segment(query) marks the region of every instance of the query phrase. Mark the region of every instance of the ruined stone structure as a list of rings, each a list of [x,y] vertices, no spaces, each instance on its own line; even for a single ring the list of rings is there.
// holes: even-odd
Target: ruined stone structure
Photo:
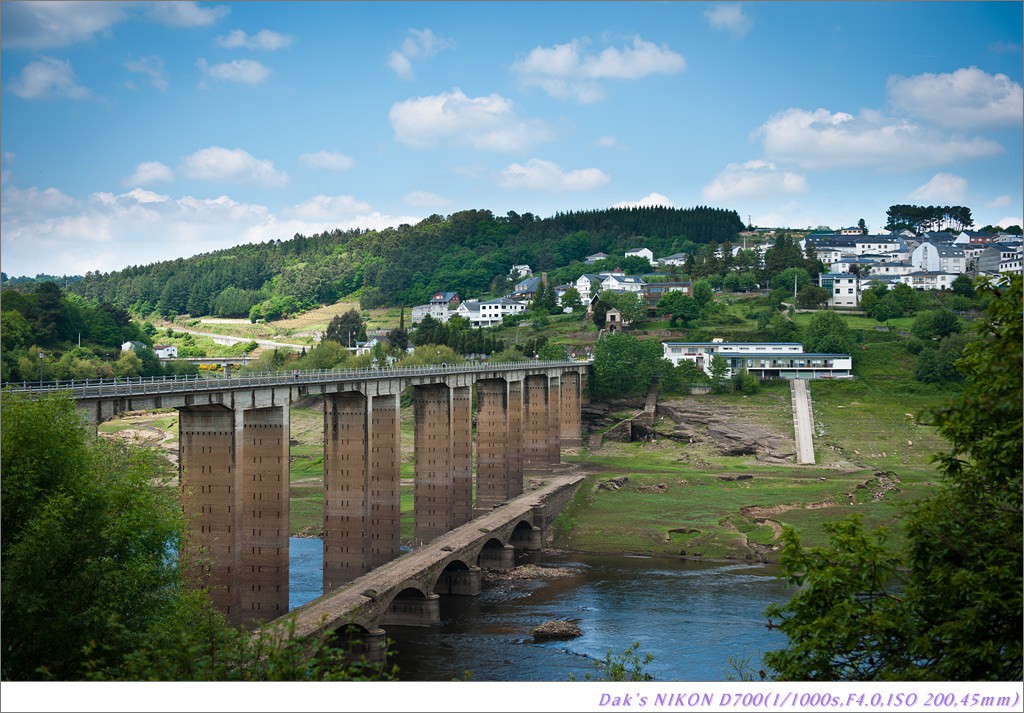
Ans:
[[[414,393],[415,545],[427,544],[522,494],[524,473],[549,473],[560,461],[561,445],[580,445],[580,406],[589,363],[567,361],[428,368],[302,372],[294,374],[184,381],[165,380],[72,389],[81,409],[96,423],[122,411],[174,407],[180,412],[180,488],[189,529],[185,563],[231,622],[245,627],[272,620],[288,613],[289,511],[289,404],[295,398],[317,394],[324,397],[324,592],[330,592],[398,557],[400,549],[400,394],[411,387]],[[538,533],[530,527],[489,544],[477,558],[488,567],[508,565],[515,546],[535,545]],[[445,573],[444,587],[461,592],[479,591],[479,578],[468,569]],[[473,417],[476,421],[476,498],[473,503]],[[392,615],[400,619],[403,603],[399,600]]]

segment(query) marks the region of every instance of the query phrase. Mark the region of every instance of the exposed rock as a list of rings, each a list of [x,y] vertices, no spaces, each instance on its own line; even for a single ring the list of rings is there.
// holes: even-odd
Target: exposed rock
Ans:
[[[745,480],[753,479],[754,475],[744,474],[743,475],[729,476],[718,476],[718,479],[723,481],[730,482]]]
[[[558,620],[549,620],[530,630],[530,634],[537,640],[559,639],[572,638],[582,635],[582,632],[576,624],[570,621]]]
[[[598,489],[612,490],[615,491],[621,489],[628,480],[628,476],[618,476],[608,480],[600,481],[597,486]]]
[[[668,486],[665,482],[639,487],[638,490],[639,492],[648,493],[664,493],[668,491]]]

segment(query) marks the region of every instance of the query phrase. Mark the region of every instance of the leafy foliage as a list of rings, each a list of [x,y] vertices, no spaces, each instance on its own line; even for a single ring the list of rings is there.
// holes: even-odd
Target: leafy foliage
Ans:
[[[966,380],[962,395],[947,406],[925,415],[951,444],[950,450],[935,457],[944,480],[936,495],[910,508],[905,519],[909,547],[900,559],[884,552],[884,532],[867,534],[856,519],[833,525],[828,548],[804,549],[792,529],[784,533],[786,543],[781,562],[787,580],[804,587],[787,605],[770,607],[765,615],[783,618],[780,627],[789,638],[789,648],[765,654],[765,661],[782,679],[931,680],[1022,680],[1023,597],[1021,540],[1024,535],[1021,389],[1022,377],[1022,280],[1018,274],[996,283],[983,284],[978,288],[991,296],[984,319],[977,323],[977,339],[966,346],[958,365]]]
[[[812,316],[806,330],[803,342],[806,353],[832,354],[851,354],[854,346],[854,337],[850,329],[839,315],[834,312],[826,310],[817,312]]]

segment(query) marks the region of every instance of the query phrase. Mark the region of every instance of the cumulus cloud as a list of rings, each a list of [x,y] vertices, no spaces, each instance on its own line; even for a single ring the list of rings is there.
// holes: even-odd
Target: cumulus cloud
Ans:
[[[513,62],[511,70],[525,86],[538,86],[550,95],[560,99],[573,99],[581,103],[591,103],[604,99],[605,93],[600,83],[604,80],[636,80],[652,74],[677,74],[685,69],[685,58],[664,45],[659,46],[635,36],[632,45],[622,48],[608,47],[596,54],[586,54],[586,48],[591,42],[586,37],[548,48],[536,47],[524,58]]]
[[[553,192],[589,190],[606,186],[610,181],[610,177],[598,169],[590,168],[566,171],[553,162],[537,159],[530,159],[525,165],[517,163],[510,164],[502,172],[498,183],[502,188],[538,190]]]
[[[859,116],[819,108],[813,112],[792,108],[775,115],[752,133],[752,138],[761,141],[767,158],[780,163],[791,163],[810,169],[864,167],[895,171],[941,165],[969,159],[992,156],[1002,151],[1001,144],[988,139],[946,135],[925,129],[913,122],[887,117],[876,111],[863,110]]]
[[[210,66],[204,58],[200,58],[196,64],[205,77],[211,77],[218,80],[231,81],[252,84],[259,84],[266,80],[270,73],[270,69],[258,61],[245,59],[211,65]]]
[[[999,196],[998,196],[985,204],[985,208],[1001,208],[1010,206],[1012,201],[1011,196],[1004,194]]]
[[[886,84],[890,101],[896,110],[948,128],[968,128],[1015,125],[1020,124],[1024,115],[1024,92],[1021,85],[1004,74],[989,74],[973,66],[950,73],[938,74],[927,73],[911,77],[891,76]]]
[[[1024,227],[1024,220],[1019,216],[1005,216],[997,222],[993,224],[1001,227],[1005,229],[1013,226]]]
[[[250,36],[242,30],[236,29],[223,36],[217,38],[216,42],[218,46],[231,49],[238,48],[273,51],[289,46],[294,40],[293,36],[266,29],[262,29],[255,34]]]
[[[107,31],[117,23],[127,18],[127,7],[125,3],[84,1],[54,2],[50,0],[5,3],[3,10],[3,43],[5,48],[22,47],[34,49],[41,49],[65,46],[88,40]]]
[[[123,184],[129,186],[138,186],[149,185],[155,183],[161,183],[172,182],[174,179],[174,173],[171,168],[160,162],[143,162],[138,164],[133,174],[124,180]]]
[[[937,173],[925,184],[912,191],[907,198],[912,201],[933,204],[961,204],[967,193],[967,181],[962,177],[947,173]]]
[[[128,71],[145,75],[150,78],[150,84],[163,93],[167,90],[169,85],[163,59],[158,56],[149,56],[125,62],[124,66]]]
[[[517,116],[510,100],[496,94],[482,97],[469,98],[458,88],[433,96],[413,98],[395,104],[390,108],[389,117],[397,139],[401,143],[417,148],[427,148],[443,144],[460,145],[482,150],[499,151],[519,151],[551,138],[551,132],[538,122],[525,120]]]
[[[261,204],[239,202],[225,195],[212,198],[198,198],[187,195],[176,198],[137,188],[121,194],[98,192],[83,200],[74,199],[54,189],[5,190],[0,229],[5,271],[12,275],[33,275],[40,271],[55,274],[82,274],[87,271],[113,271],[131,264],[143,264],[232,247],[244,243],[259,243],[295,235],[354,228],[375,229],[420,222],[422,216],[393,216],[374,211],[366,203],[349,196],[318,196],[275,213]]]
[[[10,82],[10,89],[18,96],[25,99],[41,99],[55,97],[64,97],[72,99],[84,99],[90,96],[90,90],[78,84],[70,62],[49,57],[44,57],[39,60],[31,62],[23,68],[21,74]]]
[[[612,208],[624,208],[641,207],[656,206],[673,207],[673,203],[665,196],[657,192],[653,192],[637,201],[625,201],[614,204]]]
[[[203,27],[211,25],[228,14],[229,8],[225,6],[210,6],[200,7],[197,2],[185,1],[176,1],[172,2],[159,2],[146,4],[153,17],[163,24],[176,27]]]
[[[408,205],[415,207],[440,207],[449,205],[451,201],[443,196],[434,193],[422,191],[411,191],[402,196],[401,200]]]
[[[305,221],[321,221],[347,218],[357,214],[371,212],[370,204],[356,200],[352,195],[344,195],[330,196],[319,194],[295,206],[282,211],[282,216],[289,219],[299,219]]]
[[[302,154],[297,158],[300,164],[307,167],[337,171],[341,172],[349,170],[355,165],[355,160],[344,154],[336,152],[329,152],[324,150],[313,153],[306,153]]]
[[[387,62],[388,66],[403,79],[413,79],[414,75],[412,69],[413,61],[421,61],[431,58],[443,50],[454,48],[454,42],[446,38],[436,35],[428,28],[422,29],[410,29],[399,50],[392,51]]]
[[[737,163],[728,164],[724,170],[702,189],[703,200],[718,202],[747,198],[775,197],[807,192],[808,188],[807,180],[803,175],[778,169],[774,163],[761,160],[753,160],[741,164]]]
[[[283,186],[288,183],[287,173],[276,171],[271,161],[257,159],[243,149],[230,149],[214,146],[200,150],[182,160],[181,172],[189,178],[210,181],[253,185],[270,188]]]
[[[742,7],[737,3],[717,3],[712,7],[704,11],[704,16],[712,27],[719,30],[726,30],[739,38],[745,35],[753,28],[753,22],[743,11]]]

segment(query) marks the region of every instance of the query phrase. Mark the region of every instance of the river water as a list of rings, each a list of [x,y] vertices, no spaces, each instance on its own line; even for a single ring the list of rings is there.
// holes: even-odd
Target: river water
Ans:
[[[654,659],[643,670],[660,681],[725,681],[737,674],[729,659],[748,660],[755,671],[760,653],[786,646],[785,634],[765,626],[764,609],[770,602],[785,603],[794,592],[776,577],[777,570],[758,565],[691,562],[679,559],[546,552],[530,554],[516,563],[531,562],[543,567],[570,568],[572,576],[540,579],[484,582],[482,594],[474,597],[441,596],[440,604],[441,625],[429,628],[386,626],[402,681],[444,681],[457,680],[527,682],[582,680],[595,673],[594,659],[603,659],[609,650],[618,655],[638,640],[640,656],[650,653]],[[321,595],[322,541],[314,538],[291,538],[291,608]],[[551,618],[575,621],[583,633],[578,638],[534,643],[528,630]]]

